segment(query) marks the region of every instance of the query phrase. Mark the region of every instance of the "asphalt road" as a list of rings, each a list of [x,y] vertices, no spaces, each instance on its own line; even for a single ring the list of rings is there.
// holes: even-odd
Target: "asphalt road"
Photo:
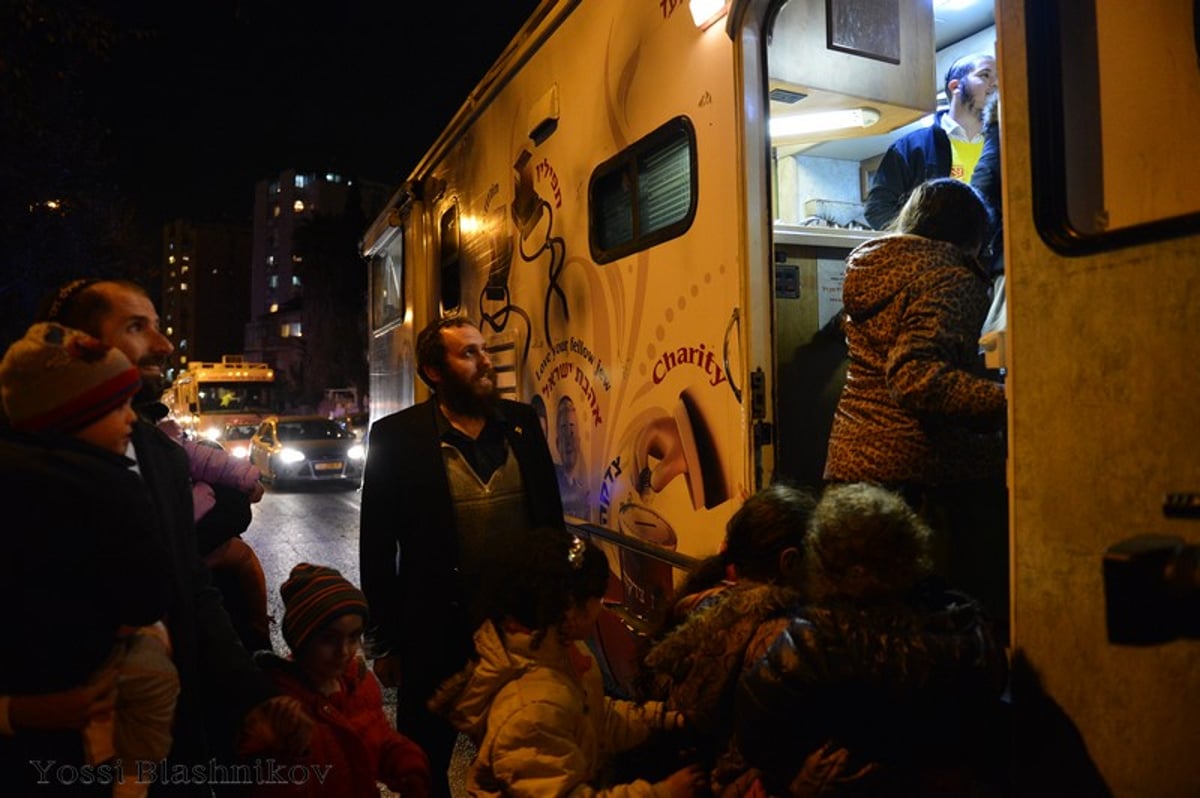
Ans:
[[[305,488],[278,490],[269,486],[264,496],[253,508],[253,521],[242,537],[255,551],[263,565],[267,584],[269,613],[274,620],[271,627],[272,644],[276,653],[286,656],[288,650],[282,636],[283,605],[279,590],[294,566],[301,562],[333,567],[354,584],[359,586],[358,537],[361,490],[328,484]],[[454,798],[464,798],[466,770],[474,752],[466,738],[461,736],[451,764],[451,791]],[[384,689],[384,712],[394,721],[396,690]],[[381,798],[400,798],[380,785]]]
[[[335,568],[354,584],[359,586],[358,537],[360,490],[337,485],[319,485],[315,487],[279,490],[269,487],[261,500],[253,506],[253,521],[242,537],[255,551],[263,565],[267,583],[269,613],[273,617],[272,638],[276,652],[282,655],[287,653],[280,626],[283,616],[283,605],[279,590],[295,565],[304,562]]]

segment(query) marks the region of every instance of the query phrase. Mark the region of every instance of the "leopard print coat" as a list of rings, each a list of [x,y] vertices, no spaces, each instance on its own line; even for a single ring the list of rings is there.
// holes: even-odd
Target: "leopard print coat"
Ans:
[[[1004,386],[983,374],[978,345],[979,330],[989,306],[989,281],[976,263],[953,244],[910,235],[889,235],[862,244],[849,255],[842,297],[848,317],[845,327],[850,359],[848,374],[833,423],[824,478],[833,481],[863,481],[931,486],[1003,475],[1005,451],[1003,431],[1006,403]]]

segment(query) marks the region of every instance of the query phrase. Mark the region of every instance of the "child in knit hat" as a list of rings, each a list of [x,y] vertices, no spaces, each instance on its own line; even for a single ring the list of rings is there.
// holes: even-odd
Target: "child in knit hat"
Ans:
[[[303,764],[309,777],[301,783],[258,785],[253,795],[333,795],[349,797],[379,798],[378,781],[407,798],[427,798],[431,783],[428,757],[418,745],[394,729],[384,713],[381,687],[359,652],[369,607],[362,592],[332,568],[302,562],[294,567],[281,589],[285,610],[282,626],[283,635],[292,655],[288,660],[263,651],[255,659],[283,694],[297,698],[316,721],[308,754],[302,762],[288,762],[288,768]]]
[[[9,348],[0,364],[0,395],[9,426],[0,438],[0,502],[38,508],[37,528],[0,537],[0,607],[22,610],[5,614],[5,635],[0,638],[0,695],[11,697],[0,710],[0,784],[30,783],[38,774],[29,763],[64,756],[67,763],[97,764],[112,760],[123,765],[113,778],[115,795],[144,795],[149,785],[137,783],[135,760],[157,761],[168,753],[179,682],[162,618],[170,594],[165,555],[153,530],[154,512],[147,491],[125,454],[134,419],[131,401],[140,384],[139,372],[123,354],[78,331],[40,322]]]

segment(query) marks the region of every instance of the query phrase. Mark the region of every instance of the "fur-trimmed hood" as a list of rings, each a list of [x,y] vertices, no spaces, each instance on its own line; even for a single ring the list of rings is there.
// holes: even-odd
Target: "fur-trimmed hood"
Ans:
[[[727,737],[732,723],[733,693],[737,678],[746,662],[761,653],[762,641],[772,639],[786,620],[789,609],[799,605],[802,595],[792,588],[760,583],[743,583],[732,586],[715,602],[693,613],[663,639],[652,647],[644,659],[642,690],[646,697],[666,701],[668,708],[684,712],[693,727],[707,734]]]

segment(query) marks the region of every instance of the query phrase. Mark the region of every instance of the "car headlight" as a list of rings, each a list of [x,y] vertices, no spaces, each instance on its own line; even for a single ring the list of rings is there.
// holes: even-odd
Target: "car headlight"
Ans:
[[[217,427],[210,427],[202,432],[203,437],[211,441],[219,441],[221,437],[221,430]]]
[[[284,448],[279,452],[278,456],[281,461],[286,464],[296,463],[305,460],[305,455],[301,452],[291,448]]]
[[[348,449],[347,454],[348,459],[353,460],[362,460],[365,454],[364,447],[358,444],[355,444]]]
[[[235,458],[244,459],[248,457],[249,451],[248,447],[244,445],[235,445],[232,449],[232,454]]]

